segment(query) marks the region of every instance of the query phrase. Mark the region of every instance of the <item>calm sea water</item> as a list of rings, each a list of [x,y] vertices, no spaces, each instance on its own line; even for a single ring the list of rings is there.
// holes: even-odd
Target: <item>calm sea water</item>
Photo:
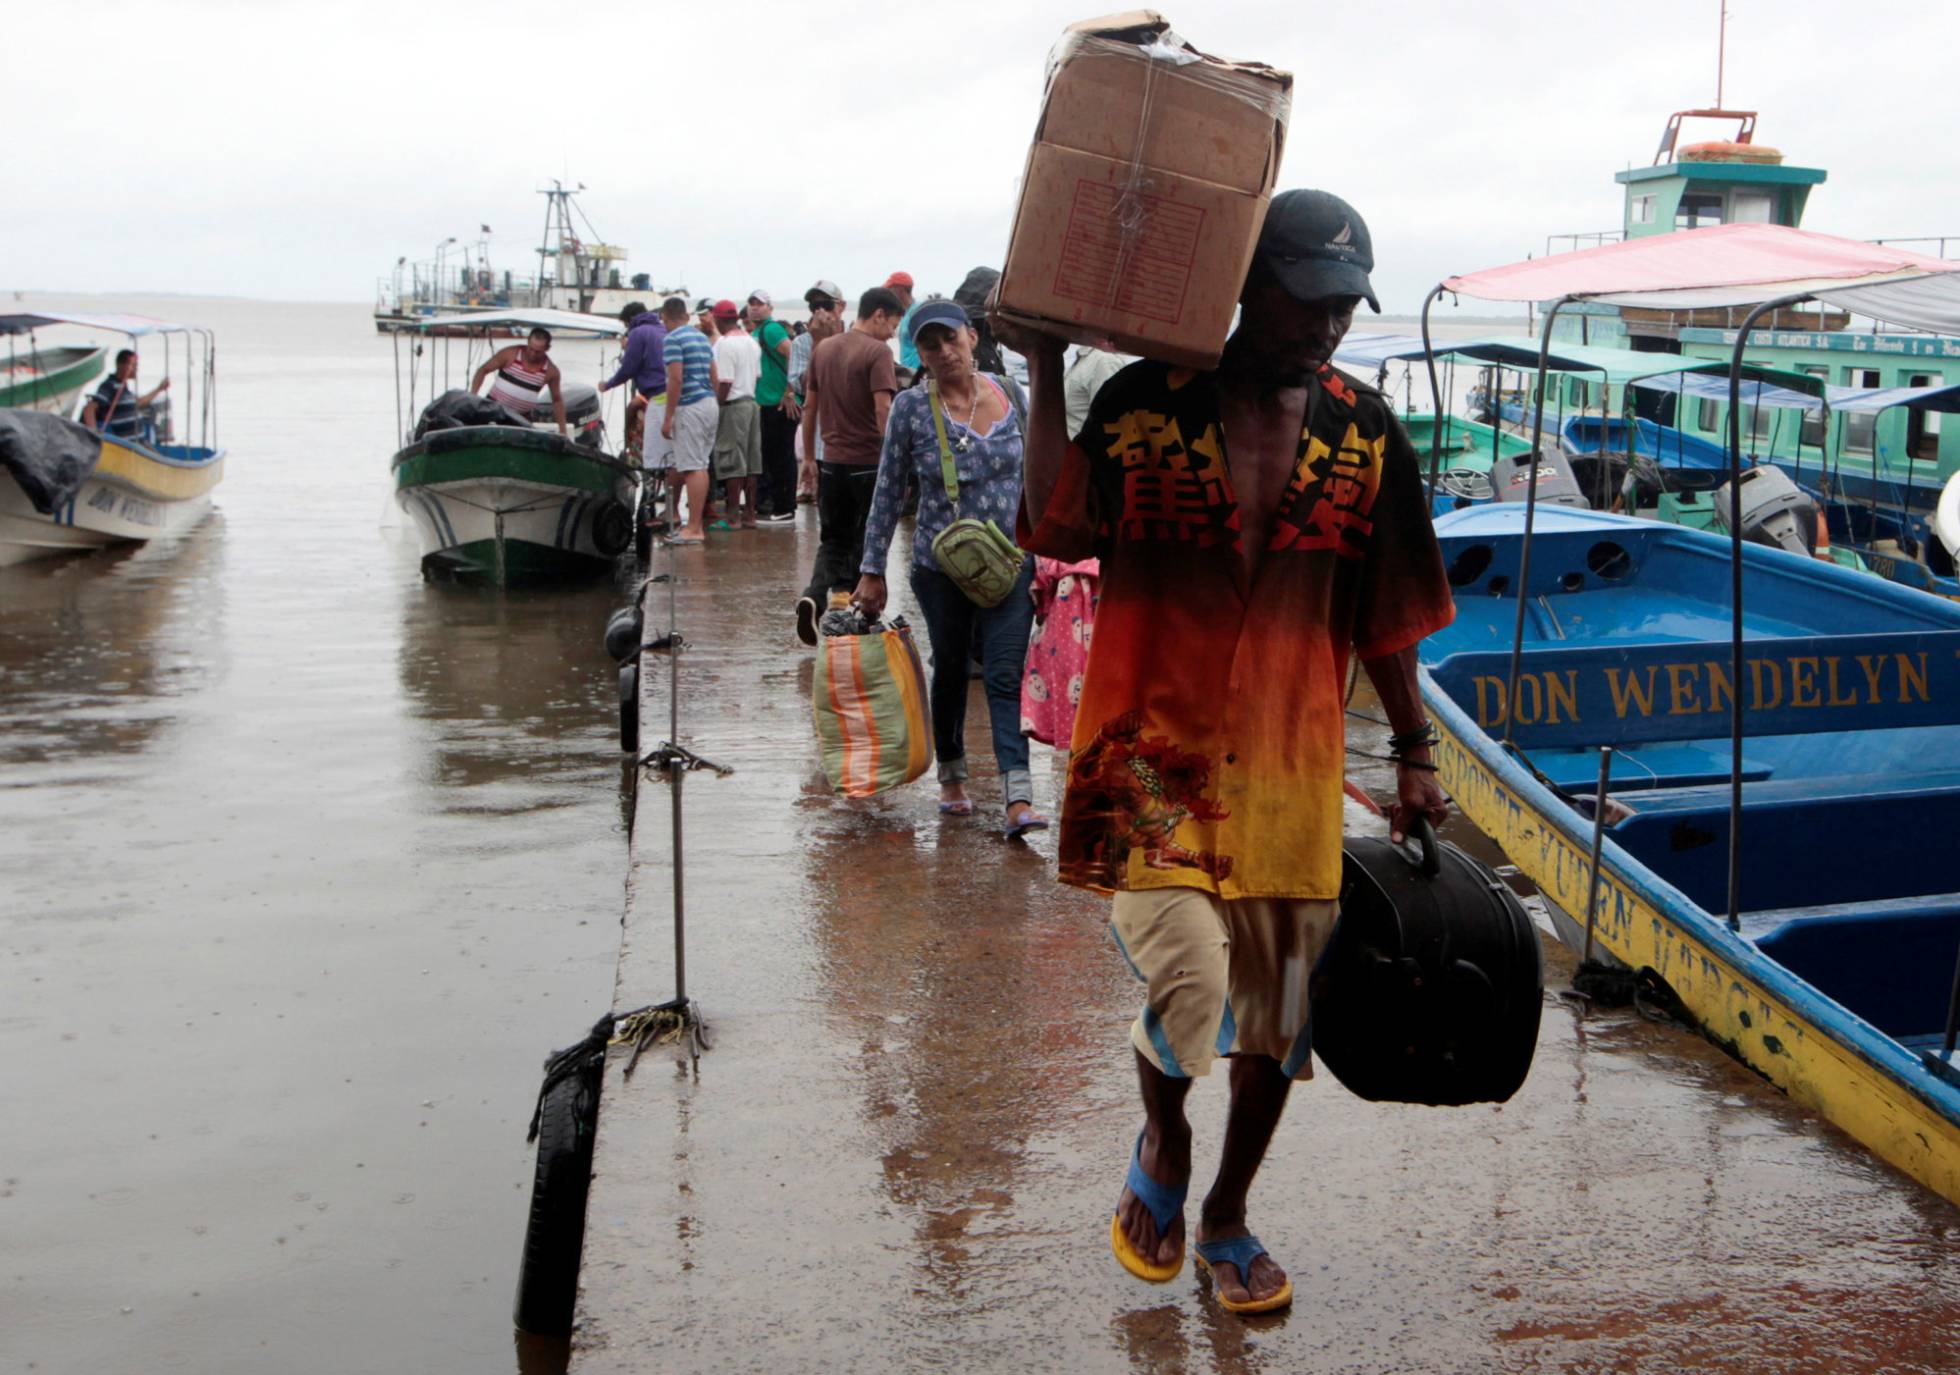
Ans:
[[[214,328],[227,475],[208,521],[173,543],[0,570],[0,1048],[9,1105],[0,1129],[0,1365],[13,1370],[482,1371],[515,1366],[508,1318],[533,1163],[523,1135],[543,1054],[575,1039],[610,1004],[625,855],[612,667],[599,642],[615,586],[505,595],[423,584],[411,533],[387,500],[397,431],[393,340],[375,334],[363,306],[36,297],[28,307],[134,310]],[[561,340],[554,354],[570,379],[598,380],[601,345]],[[146,345],[145,384],[161,374]]]
[[[514,1366],[508,1317],[533,1160],[524,1135],[543,1054],[575,1039],[610,1002],[625,855],[611,665],[599,642],[612,587],[508,596],[423,584],[411,535],[387,501],[396,422],[391,341],[374,333],[364,307],[161,299],[113,305],[215,328],[226,476],[210,519],[175,544],[0,569],[0,1048],[8,1105],[0,1131],[0,1366],[10,1370],[483,1371]],[[595,378],[600,346],[563,341],[555,352],[569,377]],[[104,309],[110,302],[37,298],[26,305]]]

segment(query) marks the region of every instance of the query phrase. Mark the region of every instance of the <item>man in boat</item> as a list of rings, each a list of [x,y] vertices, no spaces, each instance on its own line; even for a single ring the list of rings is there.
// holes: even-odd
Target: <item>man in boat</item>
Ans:
[[[1028,356],[1032,381],[1021,533],[1024,548],[1058,559],[1102,558],[1096,641],[1083,684],[1059,835],[1060,880],[1112,896],[1111,927],[1148,995],[1130,1034],[1146,1117],[1110,1227],[1112,1251],[1132,1274],[1161,1283],[1183,1265],[1192,1135],[1182,1107],[1192,1079],[1230,1055],[1230,1113],[1218,1172],[1201,1207],[1192,1241],[1229,1311],[1267,1312],[1291,1302],[1292,1282],[1247,1227],[1247,1195],[1295,1080],[1311,1075],[1309,980],[1334,928],[1341,873],[1345,687],[1350,653],[1362,661],[1392,724],[1398,790],[1389,825],[1398,838],[1420,817],[1445,818],[1416,677],[1415,644],[1453,618],[1452,604],[1411,444],[1382,395],[1329,365],[1360,301],[1376,305],[1367,226],[1346,202],[1321,191],[1291,191],[1273,199],[1242,294],[1240,322],[1215,373],[1142,360],[1100,387],[1077,435],[1066,433],[1062,342],[1003,323],[1003,342]]]
[[[487,376],[494,378],[488,395],[521,421],[530,422],[545,391],[550,393],[554,418],[560,435],[569,437],[559,369],[548,358],[552,337],[547,329],[532,328],[525,344],[508,346],[496,352],[479,367],[473,377],[470,390],[476,392]]]
[[[124,348],[117,353],[113,372],[103,380],[84,407],[82,424],[114,437],[130,437],[140,434],[142,427],[142,411],[151,405],[171,384],[167,377],[147,393],[137,396],[136,389],[138,355],[134,349]]]

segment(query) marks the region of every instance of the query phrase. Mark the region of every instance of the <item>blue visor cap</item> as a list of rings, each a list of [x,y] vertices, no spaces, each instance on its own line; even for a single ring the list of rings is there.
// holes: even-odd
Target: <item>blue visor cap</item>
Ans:
[[[970,317],[962,306],[950,300],[927,301],[915,307],[910,324],[909,341],[916,347],[919,336],[928,326],[941,325],[956,328],[966,328],[971,326]]]

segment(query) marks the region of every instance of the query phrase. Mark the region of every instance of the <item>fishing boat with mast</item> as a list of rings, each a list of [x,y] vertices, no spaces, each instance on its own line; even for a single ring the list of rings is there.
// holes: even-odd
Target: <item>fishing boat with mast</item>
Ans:
[[[1457,804],[1545,894],[1558,928],[1593,968],[1609,966],[1677,1003],[1716,1043],[1943,1197],[1960,1202],[1960,894],[1938,837],[1960,821],[1960,604],[1742,539],[1744,340],[1765,316],[1812,303],[1960,337],[1960,265],[1773,225],[1726,225],[1449,277],[1436,291],[1546,306],[1540,354],[1553,352],[1557,318],[1576,305],[1739,311],[1727,378],[1726,536],[1603,512],[1537,504],[1535,466],[1523,502],[1456,510],[1436,524],[1458,615],[1419,648],[1421,693],[1440,734],[1439,778]]]
[[[491,266],[491,227],[485,223],[470,243],[452,236],[437,244],[430,259],[421,262],[399,257],[390,275],[377,281],[374,317],[377,330],[384,333],[407,329],[427,337],[429,317],[470,315],[474,321],[435,326],[435,332],[464,337],[490,329],[482,317],[498,311],[534,309],[615,316],[630,302],[654,309],[669,295],[687,295],[687,287],[658,287],[648,273],[625,273],[628,249],[601,236],[576,200],[587,187],[581,182],[569,188],[556,178],[538,192],[548,201],[535,275],[524,277]]]
[[[33,407],[0,410],[0,565],[146,540],[186,530],[202,519],[224,474],[225,452],[218,444],[214,336],[209,329],[129,314],[34,311],[0,315],[0,333],[16,336],[63,324],[125,335],[133,348],[146,339],[161,345],[161,376],[177,387],[125,422],[104,421],[101,429],[90,429],[51,414],[32,415]],[[181,400],[187,435],[180,441],[173,417],[172,395]],[[81,384],[68,393],[71,409]]]
[[[410,344],[405,359],[397,345],[397,422],[403,441],[392,462],[396,502],[419,532],[424,576],[499,586],[558,581],[605,574],[633,544],[639,471],[605,451],[605,430],[597,390],[588,384],[562,384],[569,438],[550,424],[534,424],[451,384],[466,384],[477,364],[515,332],[539,328],[617,337],[625,328],[616,318],[528,308],[426,318],[409,327]]]

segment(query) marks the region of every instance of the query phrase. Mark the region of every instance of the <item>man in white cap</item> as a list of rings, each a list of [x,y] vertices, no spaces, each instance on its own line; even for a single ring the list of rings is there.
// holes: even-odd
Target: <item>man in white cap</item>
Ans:
[[[1231,1056],[1231,1102],[1219,1168],[1201,1209],[1192,1245],[1228,1311],[1267,1312],[1291,1303],[1293,1283],[1247,1226],[1247,1195],[1295,1080],[1311,1075],[1310,974],[1333,931],[1340,886],[1345,690],[1349,657],[1360,659],[1391,722],[1399,786],[1390,831],[1448,815],[1429,755],[1430,732],[1415,679],[1415,644],[1450,621],[1454,610],[1410,441],[1380,393],[1334,370],[1330,361],[1362,299],[1375,306],[1368,229],[1349,204],[1323,191],[1292,191],[1273,198],[1242,295],[1240,322],[1213,374],[1141,360],[1102,385],[1076,435],[1065,432],[1061,341],[1015,329],[1033,374],[1020,543],[1032,552],[1066,560],[1102,558],[1094,645],[1081,692],[1057,847],[1061,881],[1112,895],[1111,928],[1148,994],[1130,1037],[1146,1117],[1110,1227],[1110,1247],[1125,1270],[1152,1282],[1174,1279],[1186,1258],[1183,1208],[1192,1168],[1186,1092],[1219,1056]]]

